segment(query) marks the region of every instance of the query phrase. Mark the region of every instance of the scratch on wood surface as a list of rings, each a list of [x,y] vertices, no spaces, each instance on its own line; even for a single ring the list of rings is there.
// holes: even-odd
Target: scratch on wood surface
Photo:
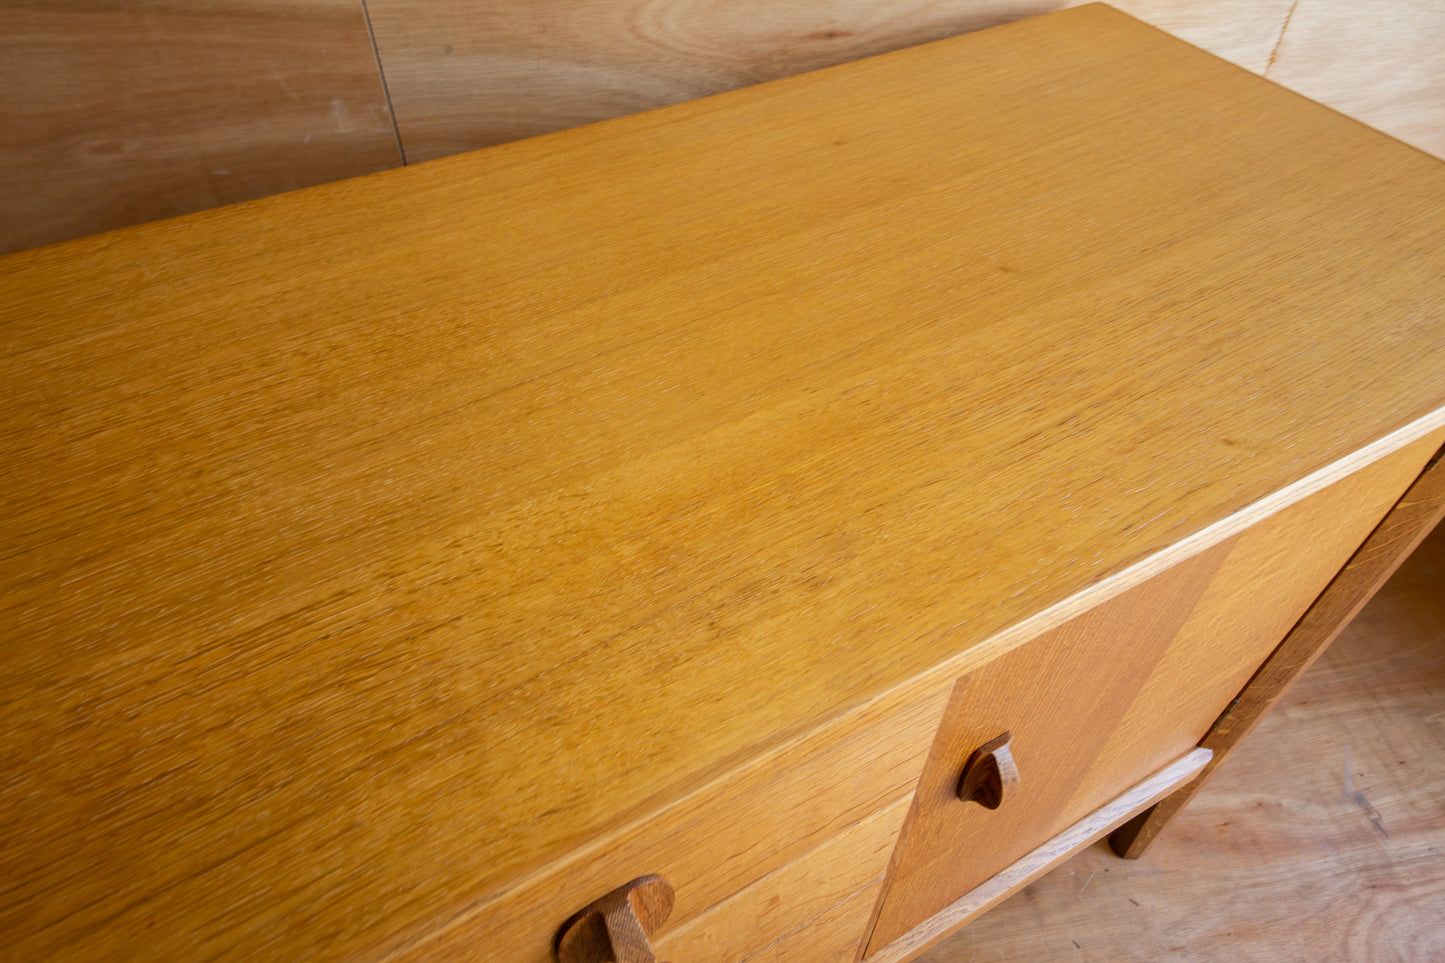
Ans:
[[[1355,791],[1350,798],[1364,811],[1367,817],[1376,830],[1385,838],[1389,838],[1389,834],[1383,825],[1383,821],[1381,815],[1369,801],[1363,792]]]
[[[1383,819],[1381,815],[1368,799],[1364,792],[1354,788],[1354,779],[1350,751],[1350,745],[1346,744],[1343,748],[1344,760],[1344,792],[1347,798],[1363,811],[1370,822],[1381,835],[1388,839],[1389,835],[1383,824]]]

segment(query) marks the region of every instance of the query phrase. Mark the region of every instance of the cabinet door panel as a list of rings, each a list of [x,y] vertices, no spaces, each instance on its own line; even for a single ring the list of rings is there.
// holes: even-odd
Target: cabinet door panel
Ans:
[[[1226,541],[970,673],[957,682],[916,794],[912,823],[905,833],[870,949],[882,946],[1025,854],[1079,816],[1065,809],[1092,759],[1101,750],[1129,708],[1130,697],[1150,676],[1170,639],[1178,631],[1233,543]],[[973,751],[1006,730],[1011,733],[1010,747],[1019,771],[1019,785],[992,811],[956,798],[962,767]]]
[[[1363,469],[1242,533],[1189,617],[1078,788],[1078,807],[1091,807],[1113,796],[1120,787],[1163,765],[1199,742],[1214,722],[1419,473],[1445,436],[1437,432]]]
[[[1293,624],[1418,473],[1437,443],[1431,438],[1406,447],[969,674],[954,689],[902,837],[869,950],[885,945],[1154,770],[1193,747]],[[956,798],[960,774],[972,751],[1007,730],[1020,774],[1019,786],[995,811]]]

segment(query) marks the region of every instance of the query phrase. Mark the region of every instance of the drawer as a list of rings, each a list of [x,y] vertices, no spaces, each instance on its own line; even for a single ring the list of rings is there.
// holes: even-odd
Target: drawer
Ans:
[[[507,963],[554,963],[553,942],[560,925],[581,908],[632,879],[651,874],[663,875],[675,889],[675,908],[652,940],[681,962],[743,959],[730,953],[757,953],[882,876],[947,700],[949,688],[934,685],[873,703],[716,779],[603,838],[584,843],[493,898],[428,927],[436,936],[413,945],[396,947],[388,959],[475,961],[503,946]],[[865,933],[867,909],[853,934],[853,951]]]
[[[1438,439],[1427,438],[1379,461],[965,675],[957,682],[919,787],[915,814],[905,829],[878,921],[869,941],[870,954],[896,939],[1097,808],[1191,749],[1416,475]],[[972,753],[1006,732],[1009,750],[1019,777],[994,810],[958,798],[959,779]]]
[[[877,894],[911,800],[911,794],[863,820],[807,854],[761,878],[732,897],[653,941],[658,958],[690,963],[741,963],[770,959],[803,959],[818,962],[846,957],[849,963],[856,957],[872,907],[865,894]],[[784,945],[797,956],[778,955]]]
[[[746,962],[753,963],[853,963],[858,957],[859,941],[884,882],[881,878],[826,911],[803,928],[775,942]]]

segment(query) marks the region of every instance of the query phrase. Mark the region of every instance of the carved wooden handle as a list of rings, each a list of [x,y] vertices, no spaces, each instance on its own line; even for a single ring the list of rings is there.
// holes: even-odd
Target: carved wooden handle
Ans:
[[[1007,794],[1011,795],[1019,783],[1020,778],[1017,766],[1008,747],[1011,736],[1011,732],[1006,732],[973,751],[964,768],[958,788],[958,795],[962,800],[976,802],[991,810],[999,808]]]
[[[670,915],[674,905],[674,889],[661,875],[648,875],[628,882],[585,907],[565,923],[558,933],[555,950],[559,963],[657,963],[650,944],[650,937]]]

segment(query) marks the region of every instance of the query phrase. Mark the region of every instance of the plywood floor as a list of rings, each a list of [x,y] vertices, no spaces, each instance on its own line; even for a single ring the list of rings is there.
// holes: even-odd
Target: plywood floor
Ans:
[[[1146,855],[1134,863],[1117,859],[1099,843],[921,957],[925,962],[1174,960],[1229,961],[1445,961],[1445,530],[1443,525],[1427,540]]]

